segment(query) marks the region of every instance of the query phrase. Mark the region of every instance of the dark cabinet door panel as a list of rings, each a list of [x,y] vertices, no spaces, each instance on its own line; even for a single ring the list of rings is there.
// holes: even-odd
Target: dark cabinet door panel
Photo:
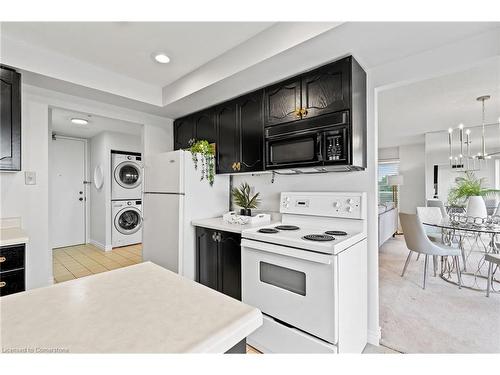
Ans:
[[[348,109],[350,104],[350,93],[349,84],[350,86],[349,62],[345,59],[340,61],[306,74],[302,77],[302,108],[307,111],[301,115],[303,118],[307,118]]]
[[[195,114],[194,119],[194,128],[195,136],[196,140],[206,140],[210,143],[215,143],[217,134],[216,133],[216,126],[214,117],[213,110],[206,110],[202,112]]]
[[[240,131],[240,158],[241,172],[260,171],[263,169],[263,124],[262,107],[263,93],[262,90],[245,96],[238,101],[238,116]]]
[[[3,296],[19,292],[25,291],[25,272],[24,268],[19,270],[9,271],[0,273],[0,296]]]
[[[301,118],[297,116],[297,112],[301,107],[301,84],[300,79],[284,82],[265,89],[264,99],[265,123],[267,125],[273,125],[296,120]]]
[[[25,267],[25,245],[15,245],[13,246],[7,246],[0,248],[0,272],[8,271]]]
[[[193,117],[184,117],[174,121],[174,148],[175,150],[188,148],[190,140],[195,138]]]
[[[219,291],[236,299],[241,300],[241,237],[238,233],[220,232],[219,251]]]
[[[10,69],[0,67],[0,170],[4,170],[17,171],[21,170],[21,101],[20,74]]]
[[[236,172],[232,165],[238,162],[240,154],[239,143],[239,132],[236,115],[236,102],[232,101],[216,108],[216,116],[218,135],[218,141],[216,146],[217,158],[217,173],[229,173]]]
[[[202,284],[218,291],[218,244],[215,239],[215,231],[209,229],[197,227],[196,229],[197,253],[197,281]]]

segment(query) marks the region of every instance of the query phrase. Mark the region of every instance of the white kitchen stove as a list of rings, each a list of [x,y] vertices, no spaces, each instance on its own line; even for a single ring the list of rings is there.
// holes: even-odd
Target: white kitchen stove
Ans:
[[[283,192],[280,201],[282,222],[242,231],[242,301],[260,309],[264,315],[264,325],[247,339],[249,344],[264,352],[277,353],[316,353],[361,352],[366,344],[367,295],[366,274],[367,247],[366,242],[366,193],[316,192],[312,193],[294,192]]]

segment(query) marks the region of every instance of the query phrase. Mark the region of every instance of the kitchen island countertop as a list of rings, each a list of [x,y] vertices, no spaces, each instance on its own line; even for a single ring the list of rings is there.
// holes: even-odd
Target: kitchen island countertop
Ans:
[[[224,353],[248,336],[262,324],[262,315],[259,310],[178,275],[150,262],[139,264],[16,294],[0,298],[2,316],[1,323],[1,345],[3,353],[42,349],[76,353]]]

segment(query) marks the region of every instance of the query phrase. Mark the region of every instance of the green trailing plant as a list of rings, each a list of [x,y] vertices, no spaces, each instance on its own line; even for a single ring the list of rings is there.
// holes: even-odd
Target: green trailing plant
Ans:
[[[197,140],[191,139],[189,143],[190,145],[189,149],[188,149],[191,153],[195,168],[198,169],[199,164],[201,161],[201,176],[200,180],[206,179],[209,183],[211,187],[214,183],[215,169],[215,151],[213,146],[208,141],[204,140]]]
[[[472,196],[478,196],[487,197],[496,195],[500,194],[500,190],[488,188],[485,188],[484,185],[486,182],[486,178],[477,178],[474,173],[470,171],[466,171],[463,177],[457,177],[455,181],[456,181],[456,186],[450,189],[448,196],[448,203],[452,206],[463,206],[468,198]]]
[[[232,191],[233,200],[236,205],[244,209],[255,209],[260,203],[259,194],[261,193],[257,193],[251,197],[251,187],[247,182],[243,182],[239,188],[233,188]]]

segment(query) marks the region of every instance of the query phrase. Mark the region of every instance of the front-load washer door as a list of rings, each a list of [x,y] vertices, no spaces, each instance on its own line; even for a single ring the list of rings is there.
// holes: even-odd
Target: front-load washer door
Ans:
[[[136,162],[126,161],[121,163],[115,168],[114,175],[115,180],[118,184],[124,188],[129,189],[133,189],[137,187],[141,184],[142,180],[142,175],[140,166]]]
[[[117,231],[125,235],[133,234],[140,230],[142,223],[142,219],[141,212],[137,208],[131,207],[126,207],[117,213],[114,220],[114,224]]]

